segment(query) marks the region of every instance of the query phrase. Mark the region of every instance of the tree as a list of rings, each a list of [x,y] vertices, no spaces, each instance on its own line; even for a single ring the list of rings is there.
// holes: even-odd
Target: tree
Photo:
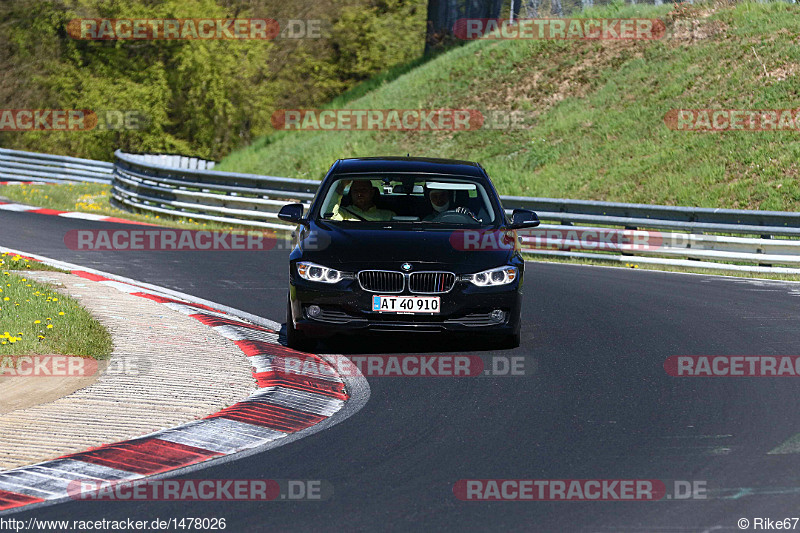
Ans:
[[[499,18],[504,0],[428,0],[428,10],[425,54],[447,47],[455,43],[456,39],[453,33],[453,28],[457,20],[463,18]]]

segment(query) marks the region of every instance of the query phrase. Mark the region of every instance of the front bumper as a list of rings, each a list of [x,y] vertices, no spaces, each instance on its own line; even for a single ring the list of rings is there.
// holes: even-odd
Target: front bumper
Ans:
[[[293,276],[290,282],[291,308],[295,327],[310,336],[323,337],[339,333],[387,332],[391,331],[434,332],[452,331],[502,335],[514,333],[518,326],[520,310],[522,275],[512,284],[494,287],[477,287],[466,281],[457,281],[451,292],[434,295],[440,297],[440,314],[408,314],[371,312],[372,297],[378,294],[363,290],[356,280],[344,280],[334,285],[307,281]],[[504,311],[506,317],[500,322],[491,320],[490,313],[497,309]],[[322,311],[319,316],[311,318],[306,309],[312,304],[320,307]],[[420,296],[406,291],[399,296]]]

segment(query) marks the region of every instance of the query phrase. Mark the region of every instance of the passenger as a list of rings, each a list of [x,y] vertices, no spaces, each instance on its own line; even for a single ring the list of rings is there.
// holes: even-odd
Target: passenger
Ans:
[[[374,202],[376,197],[379,193],[378,189],[368,180],[356,180],[352,182],[348,194],[351,200],[351,205],[342,206],[343,193],[347,184],[344,180],[340,180],[336,191],[339,196],[335,202],[331,219],[335,221],[390,221],[396,214],[390,210],[377,208]]]

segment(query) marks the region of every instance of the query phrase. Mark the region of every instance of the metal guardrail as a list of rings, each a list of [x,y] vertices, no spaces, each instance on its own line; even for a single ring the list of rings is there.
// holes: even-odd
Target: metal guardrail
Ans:
[[[76,182],[110,183],[113,171],[113,163],[72,157],[30,152],[0,148],[0,181],[35,181],[51,183]]]
[[[772,239],[706,234],[695,234],[634,229],[617,229],[605,227],[566,226],[543,224],[533,230],[523,230],[519,232],[523,252],[542,256],[598,259],[617,262],[668,265],[699,268],[795,274],[800,274],[800,269],[769,266],[774,264],[785,265],[800,265],[800,239]],[[727,233],[735,232],[736,228],[728,227]],[[759,265],[737,264],[730,263],[756,263]]]
[[[199,170],[212,170],[217,162],[205,160],[198,158],[179,155],[151,154],[126,154],[133,159],[145,163],[151,163],[166,167]]]
[[[581,200],[503,196],[502,201],[506,205],[534,210],[543,219],[560,221],[564,223],[596,224],[634,228],[649,228],[673,230],[681,230],[687,232],[708,232],[750,234],[766,236],[789,236],[800,237],[800,213],[792,212],[742,210],[605,202]]]
[[[800,213],[790,212],[717,209],[545,198],[502,196],[501,200],[509,215],[515,207],[535,210],[543,222],[538,228],[519,232],[522,249],[527,253],[545,256],[588,258],[629,263],[688,266],[712,269],[800,274],[800,250]],[[282,223],[276,216],[285,203],[298,202],[308,206],[319,185],[319,181],[217,171],[213,170],[214,162],[180,156],[126,154],[118,150],[112,163],[0,149],[0,179],[51,181],[112,181],[111,202],[121,208],[266,229],[291,230],[292,226]],[[607,237],[613,233],[610,246],[599,233]],[[642,240],[652,245],[641,246]]]
[[[309,204],[319,185],[319,181],[266,176],[167,166],[154,161],[152,156],[135,155],[117,151],[112,186],[112,202],[119,207],[194,218],[204,220],[263,228],[289,230],[290,226],[279,221],[276,214],[285,203],[295,202]]]
[[[543,224],[535,230],[520,232],[522,250],[528,253],[549,256],[590,258],[633,263],[650,263],[718,269],[800,274],[800,268],[775,267],[770,265],[800,265],[800,213],[683,207],[560,199],[501,196],[509,215],[514,208],[534,209],[542,220],[557,224]],[[256,227],[279,229],[292,229],[277,219],[277,212],[288,202],[310,203],[319,185],[319,181],[214,171],[177,169],[154,163],[148,156],[136,156],[117,151],[112,194],[115,203],[123,207]],[[613,246],[598,246],[598,238],[591,242],[580,242],[583,237],[597,233],[601,226],[615,234]],[[651,243],[657,239],[658,245],[642,246],[636,243],[644,239]]]

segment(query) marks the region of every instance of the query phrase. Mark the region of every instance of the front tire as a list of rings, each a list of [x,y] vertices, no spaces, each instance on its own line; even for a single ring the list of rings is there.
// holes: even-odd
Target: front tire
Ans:
[[[518,330],[516,333],[508,335],[504,339],[501,344],[502,348],[507,349],[514,349],[519,347],[521,343],[521,335]]]
[[[519,347],[521,343],[521,314],[517,318],[516,324],[514,328],[512,333],[506,336],[502,341],[501,346],[506,349],[514,349]]]
[[[288,347],[298,351],[309,352],[315,347],[316,343],[300,331],[295,328],[292,315],[291,304],[291,300],[287,298],[286,334],[287,343]]]

